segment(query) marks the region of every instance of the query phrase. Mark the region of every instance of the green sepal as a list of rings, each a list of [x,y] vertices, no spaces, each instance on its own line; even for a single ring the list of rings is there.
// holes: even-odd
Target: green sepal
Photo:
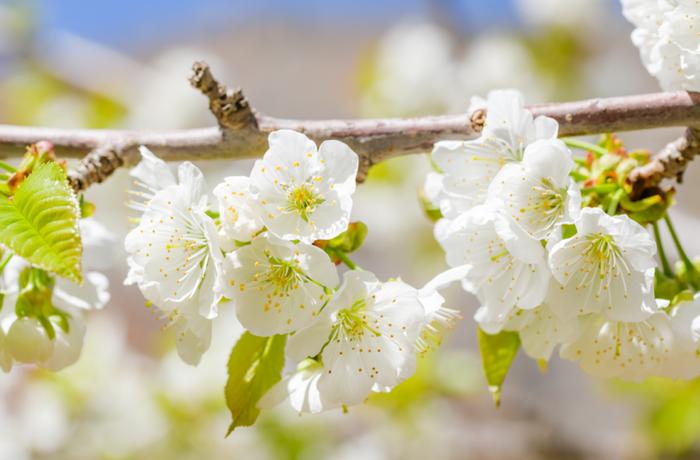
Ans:
[[[91,217],[96,212],[96,207],[94,203],[90,202],[85,199],[83,194],[81,194],[79,199],[80,217],[85,218]]]
[[[670,308],[674,307],[682,303],[686,302],[690,302],[694,300],[695,294],[692,290],[687,289],[680,292],[673,297],[670,302],[669,307]]]
[[[670,301],[672,299],[681,292],[687,288],[687,284],[675,277],[671,277],[664,274],[661,270],[657,269],[655,272],[654,283],[654,293],[656,298],[665,299]]]
[[[418,197],[421,208],[428,219],[433,222],[437,222],[439,220],[443,217],[442,213],[439,207],[429,200],[426,195],[423,187],[421,187],[418,192]]]
[[[347,230],[334,238],[329,240],[318,240],[313,243],[324,250],[335,264],[339,264],[348,261],[351,265],[355,265],[345,257],[346,254],[351,253],[359,249],[363,244],[368,231],[367,225],[360,221],[349,223]]]

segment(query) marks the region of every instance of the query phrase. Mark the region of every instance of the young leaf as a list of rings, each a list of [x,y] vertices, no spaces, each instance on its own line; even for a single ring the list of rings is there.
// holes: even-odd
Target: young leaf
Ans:
[[[479,346],[482,358],[483,367],[488,385],[494,401],[497,407],[500,406],[500,401],[501,389],[509,369],[520,347],[520,340],[517,332],[503,331],[495,335],[487,334],[478,328],[478,334]]]
[[[38,165],[33,171],[20,185],[12,197],[0,196],[0,242],[35,266],[57,274],[78,283],[82,282],[81,273],[81,262],[82,248],[78,224],[80,211],[77,199],[67,182],[65,172],[58,164],[52,162]]]
[[[257,406],[258,401],[273,385],[281,380],[281,374],[284,364],[284,349],[286,341],[286,335],[277,335],[269,337],[259,337],[245,332],[233,348],[228,363],[228,379],[225,389],[226,402],[233,419],[228,429],[227,436],[236,428],[240,426],[250,426],[255,422],[260,412]]]

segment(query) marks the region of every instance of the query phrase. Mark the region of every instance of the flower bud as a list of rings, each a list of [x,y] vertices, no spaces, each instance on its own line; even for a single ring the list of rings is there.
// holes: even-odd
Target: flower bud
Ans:
[[[10,327],[5,340],[7,348],[14,359],[23,363],[40,363],[47,360],[51,356],[53,348],[53,342],[49,337],[45,329],[37,319],[25,317],[15,321]]]
[[[55,327],[56,337],[53,342],[53,349],[51,355],[42,366],[53,371],[58,371],[74,363],[79,359],[82,349],[83,341],[86,329],[83,319],[79,316],[73,316],[68,321],[69,327],[68,332],[64,332],[60,327]]]

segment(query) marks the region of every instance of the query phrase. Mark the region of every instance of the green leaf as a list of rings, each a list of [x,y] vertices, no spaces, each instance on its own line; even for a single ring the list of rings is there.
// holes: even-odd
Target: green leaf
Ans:
[[[80,209],[74,193],[67,183],[65,172],[58,164],[52,162],[38,165],[34,170],[22,183],[12,197],[0,196],[0,242],[35,266],[57,274],[78,283],[82,282],[81,271],[81,262],[82,248],[78,224]]]
[[[269,337],[257,337],[246,331],[233,348],[228,363],[228,379],[225,389],[226,402],[233,419],[228,429],[227,436],[236,428],[240,426],[251,426],[256,420],[260,412],[257,405],[261,397],[275,384],[281,380],[281,375],[284,364],[284,351],[286,340],[286,335],[277,335]]]
[[[484,372],[493,400],[497,407],[500,406],[500,397],[502,387],[509,369],[520,347],[520,340],[517,332],[503,331],[494,335],[485,333],[480,329],[478,329],[478,338]]]

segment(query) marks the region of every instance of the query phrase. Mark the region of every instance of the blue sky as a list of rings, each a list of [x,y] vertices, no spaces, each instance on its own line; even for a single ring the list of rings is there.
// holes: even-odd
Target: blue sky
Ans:
[[[134,42],[156,38],[160,34],[184,33],[209,27],[226,27],[258,17],[287,18],[298,22],[309,21],[344,22],[361,21],[364,25],[369,18],[378,22],[388,21],[408,15],[426,14],[430,5],[440,5],[449,12],[445,14],[461,27],[474,28],[494,23],[512,23],[514,19],[510,0],[247,0],[120,0],[34,0],[42,28],[68,30],[79,35],[116,46],[133,46]]]

